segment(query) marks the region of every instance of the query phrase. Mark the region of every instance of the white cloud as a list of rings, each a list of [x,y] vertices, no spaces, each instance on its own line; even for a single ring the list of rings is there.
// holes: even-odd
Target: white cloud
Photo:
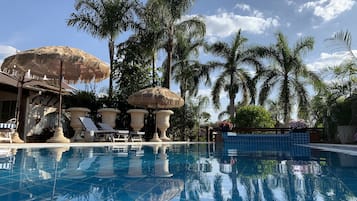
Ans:
[[[290,5],[294,5],[296,3],[292,0],[286,0],[286,2],[290,7]]]
[[[251,5],[243,4],[237,3],[239,4],[236,4],[234,8],[237,8],[242,10],[243,11],[247,11],[253,16],[257,17],[262,18],[264,17],[263,13],[258,10],[254,9],[253,9],[249,6]]]
[[[350,58],[350,53],[346,51],[338,51],[340,52],[335,52],[331,54],[329,53],[322,52],[317,60],[311,63],[307,64],[307,66],[310,70],[315,71],[323,71],[327,69],[329,67],[331,67],[339,65],[343,62]],[[353,51],[357,53],[357,50],[355,50]]]
[[[2,63],[5,58],[14,54],[16,54],[17,50],[18,51],[15,47],[3,45],[0,45],[0,63]]]
[[[199,17],[205,22],[208,39],[210,41],[216,41],[222,38],[227,37],[235,33],[240,29],[243,31],[249,32],[255,34],[261,34],[265,33],[267,29],[277,27],[280,25],[278,16],[270,17],[264,17],[263,13],[258,10],[252,8],[247,4],[241,4],[237,3],[234,7],[242,10],[248,12],[248,15],[238,15],[232,12],[229,12],[223,9],[219,8],[217,10],[217,14],[211,15],[200,15]],[[185,20],[193,17],[197,17],[199,15],[186,15],[180,20]]]
[[[300,32],[299,32],[295,34],[299,37],[300,37],[304,34]]]
[[[345,12],[351,9],[355,3],[355,1],[353,0],[320,0],[316,1],[312,1],[305,3],[301,6],[299,7],[298,11],[301,12],[307,9],[312,9],[315,16],[321,17],[324,21],[328,21],[333,19],[344,12]]]
[[[238,8],[244,11],[251,11],[251,9],[249,5],[245,4],[243,4],[237,3],[234,8]]]
[[[221,38],[229,36],[241,29],[248,32],[256,34],[260,34],[264,33],[267,29],[279,26],[279,22],[277,17],[273,18],[265,18],[254,16],[245,16],[237,15],[233,13],[219,13],[221,14],[207,16],[203,16],[203,20],[205,21],[207,30],[207,36],[212,37]]]

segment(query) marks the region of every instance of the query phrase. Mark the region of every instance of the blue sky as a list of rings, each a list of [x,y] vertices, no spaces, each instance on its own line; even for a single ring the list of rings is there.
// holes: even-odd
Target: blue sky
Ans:
[[[295,43],[300,37],[311,36],[315,38],[315,48],[303,58],[310,69],[320,71],[331,65],[338,64],[347,54],[342,51],[333,51],[334,49],[325,39],[331,37],[335,32],[348,29],[354,38],[357,38],[357,27],[354,19],[357,19],[357,6],[355,0],[299,0],[295,1],[289,0],[273,0],[269,1],[263,0],[196,0],[192,8],[186,17],[200,15],[207,24],[207,40],[213,42],[218,40],[229,41],[238,29],[242,29],[244,36],[248,38],[248,45],[268,45],[276,42],[274,33],[281,30],[287,37],[291,44]],[[85,32],[66,25],[65,21],[74,10],[74,0],[1,0],[0,13],[1,24],[0,39],[0,63],[6,57],[16,52],[48,45],[64,45],[79,48],[96,56],[104,61],[109,62],[107,46],[107,41],[94,38]],[[95,87],[98,91],[108,86],[107,81],[103,81],[102,83],[90,86],[89,88]],[[212,114],[212,121],[217,120],[216,113],[212,107],[208,106],[206,110]],[[209,96],[210,90],[205,87],[201,87],[200,94]],[[222,108],[226,107],[227,101],[226,94],[222,92]],[[118,42],[125,40],[128,34],[124,33],[118,38]],[[201,55],[202,60],[213,59],[210,55]],[[178,92],[177,86],[173,85],[172,90]],[[77,85],[76,87],[84,89],[84,85]],[[351,47],[356,47],[354,40]],[[213,74],[212,79],[216,79]]]

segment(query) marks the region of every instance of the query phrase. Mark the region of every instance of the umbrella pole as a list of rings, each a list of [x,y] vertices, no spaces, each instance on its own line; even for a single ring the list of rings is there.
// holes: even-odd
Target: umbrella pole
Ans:
[[[67,143],[71,142],[70,141],[69,139],[64,136],[63,129],[61,121],[62,113],[62,87],[63,69],[63,62],[61,59],[60,63],[60,67],[59,86],[59,95],[58,112],[58,116],[57,120],[58,120],[56,129],[53,137],[47,140],[47,142]]]
[[[19,136],[18,130],[19,124],[20,115],[21,103],[23,89],[23,85],[25,77],[25,73],[18,81],[17,85],[18,89],[16,104],[15,113],[16,126],[14,134],[12,136],[12,141],[15,143],[24,143],[24,142]]]
[[[154,124],[155,122],[155,130],[153,136],[153,138],[149,141],[154,142],[159,142],[163,141],[159,138],[157,130],[156,114],[156,109],[154,112],[155,113],[154,118],[155,116]]]
[[[63,63],[61,59],[60,70],[59,87],[59,95],[58,112],[58,117],[57,121],[58,119],[57,125],[58,127],[62,127],[61,119],[62,115],[62,81],[63,75],[62,77],[63,69],[62,70]]]

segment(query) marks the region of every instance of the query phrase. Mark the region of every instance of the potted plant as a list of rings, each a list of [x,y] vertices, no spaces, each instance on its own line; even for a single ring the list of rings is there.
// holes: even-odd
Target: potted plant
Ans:
[[[233,124],[229,121],[227,120],[223,120],[225,121],[219,122],[219,126],[222,132],[225,133],[229,131],[233,128]]]
[[[290,132],[299,133],[305,133],[307,130],[307,124],[303,119],[299,119],[297,120],[293,120],[289,122],[289,124]]]

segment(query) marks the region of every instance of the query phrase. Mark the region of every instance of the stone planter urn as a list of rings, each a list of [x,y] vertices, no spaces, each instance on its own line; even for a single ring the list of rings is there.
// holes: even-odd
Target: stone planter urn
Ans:
[[[130,156],[129,163],[128,172],[126,176],[126,177],[131,178],[139,178],[146,177],[145,173],[144,175],[143,173],[142,164],[142,160],[141,156],[138,156],[134,154],[131,154]]]
[[[162,146],[159,154],[158,155],[158,159],[155,159],[154,166],[155,167],[154,174],[155,177],[169,177],[173,176],[173,174],[169,172],[169,161],[167,157],[166,150],[166,146]]]
[[[170,138],[166,136],[166,131],[170,126],[170,121],[169,123],[170,118],[170,114],[171,116],[174,112],[170,110],[161,110],[157,112],[156,113],[156,120],[157,128],[159,128],[161,132],[160,137],[161,140],[164,141],[171,141],[171,139]]]
[[[353,143],[355,142],[354,138],[354,134],[356,133],[357,126],[349,125],[342,125],[337,127],[338,134],[337,136],[340,141],[342,144]]]
[[[131,109],[126,112],[131,115],[131,121],[130,125],[133,129],[133,130],[138,132],[139,131],[144,127],[144,118],[148,111],[143,109]]]
[[[82,130],[83,130],[82,125],[82,124],[79,119],[79,117],[82,117],[87,116],[90,111],[90,109],[82,107],[72,107],[65,110],[70,113],[71,118],[70,125],[73,129],[75,133],[71,140],[72,141],[82,141],[82,139],[80,135]]]
[[[107,124],[111,126],[113,128],[115,128],[116,124],[116,117],[119,112],[120,114],[120,110],[113,108],[101,108],[103,109],[99,109],[98,112],[101,116],[102,118],[102,122]]]
[[[62,177],[66,178],[75,179],[80,179],[85,177],[87,176],[83,173],[85,172],[79,168],[78,168],[81,161],[80,158],[80,152],[78,148],[73,148],[73,152],[72,157],[71,156],[68,160],[67,166],[62,173]]]
[[[97,174],[95,176],[98,178],[111,178],[116,177],[116,176],[114,172],[113,163],[113,156],[109,155],[99,156],[99,163],[98,161],[99,166]]]

